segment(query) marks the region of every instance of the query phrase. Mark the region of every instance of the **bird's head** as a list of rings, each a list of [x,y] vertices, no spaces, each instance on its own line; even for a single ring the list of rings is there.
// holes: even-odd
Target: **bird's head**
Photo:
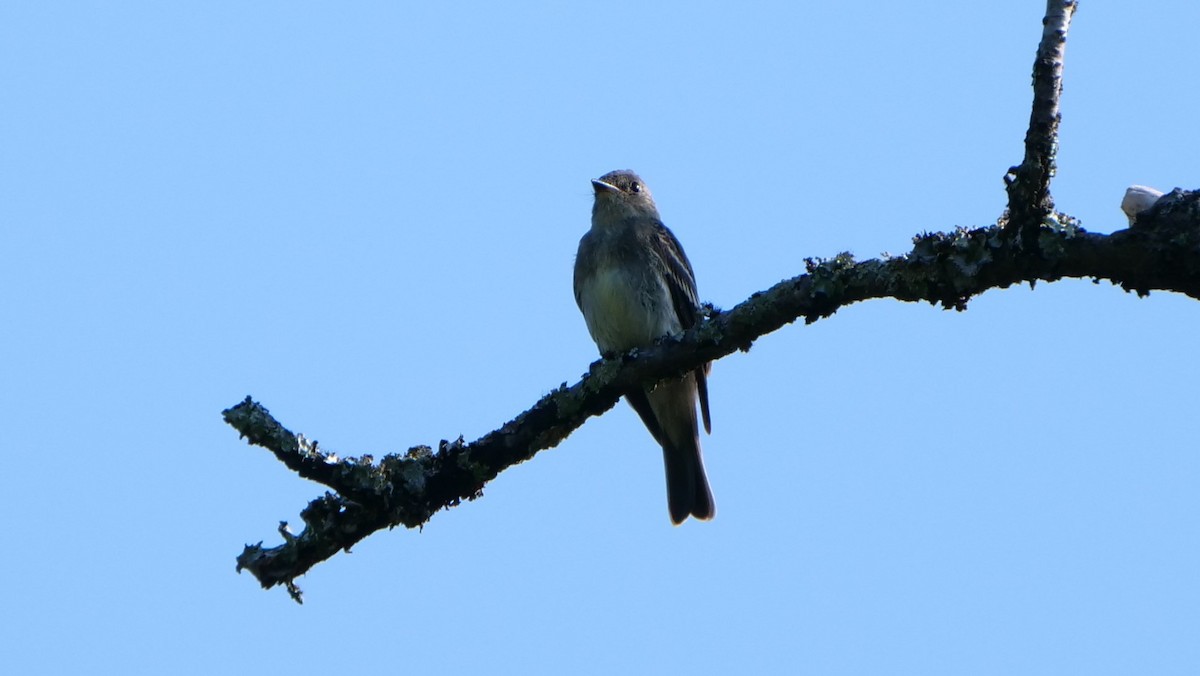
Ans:
[[[593,211],[593,222],[600,215],[606,220],[620,221],[630,217],[649,216],[658,218],[657,209],[649,189],[637,174],[629,170],[618,170],[607,173],[598,179],[592,179],[595,196]]]

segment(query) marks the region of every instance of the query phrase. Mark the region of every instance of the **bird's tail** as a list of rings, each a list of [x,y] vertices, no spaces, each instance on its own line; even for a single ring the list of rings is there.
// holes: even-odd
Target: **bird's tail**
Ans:
[[[689,515],[701,520],[707,520],[715,517],[715,505],[708,483],[702,459],[698,435],[692,437],[691,443],[674,444],[664,439],[663,447],[667,484],[669,511],[672,522],[677,525],[683,522]]]
[[[669,511],[672,521],[677,525],[690,516],[703,520],[711,519],[715,514],[715,506],[708,483],[702,458],[696,409],[698,388],[695,374],[688,374],[683,378],[663,381],[648,391],[627,394],[627,398],[663,449],[667,486]]]

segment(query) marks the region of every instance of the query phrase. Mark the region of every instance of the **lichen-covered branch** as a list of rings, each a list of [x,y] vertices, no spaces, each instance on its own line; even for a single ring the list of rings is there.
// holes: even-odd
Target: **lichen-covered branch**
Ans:
[[[313,501],[303,513],[304,529],[277,547],[248,546],[238,559],[238,568],[250,570],[265,587],[285,583],[298,599],[293,580],[312,566],[381,529],[397,526],[420,527],[440,510],[480,496],[485,484],[505,469],[557,445],[588,418],[610,409],[625,391],[693,370],[699,365],[748,348],[758,338],[800,318],[810,324],[852,303],[873,298],[924,301],[961,311],[975,294],[1021,282],[1052,281],[1065,277],[1105,279],[1142,295],[1152,290],[1173,290],[1200,299],[1200,194],[1176,190],[1138,217],[1137,227],[1107,235],[1086,232],[1063,214],[1041,223],[1033,252],[1001,225],[918,236],[906,255],[858,262],[846,253],[827,260],[808,260],[806,274],[786,280],[723,313],[712,309],[707,319],[691,331],[648,348],[592,364],[587,376],[570,387],[561,386],[503,426],[474,442],[442,442],[437,451],[418,445],[402,455],[388,455],[376,463],[370,458],[336,459],[284,428],[250,398],[224,412],[225,419],[252,443],[269,449],[291,469],[336,491]]]
[[[302,511],[303,529],[294,534],[281,523],[282,544],[264,549],[261,543],[247,546],[238,558],[238,570],[250,570],[265,588],[283,583],[298,602],[301,596],[293,581],[316,564],[383,528],[423,526],[436,512],[480,496],[485,485],[505,469],[558,444],[590,417],[608,411],[625,392],[692,371],[702,364],[748,348],[758,338],[802,317],[809,324],[855,302],[875,298],[923,301],[962,311],[972,297],[992,288],[1072,277],[1106,280],[1142,295],[1152,290],[1171,290],[1200,299],[1200,194],[1176,190],[1142,211],[1143,201],[1130,202],[1132,227],[1107,236],[1085,232],[1071,217],[1055,212],[1050,190],[1057,141],[1063,53],[1067,29],[1076,4],[1073,0],[1049,0],[1034,72],[1034,100],[1023,163],[1008,172],[1008,213],[993,227],[920,235],[907,255],[856,262],[848,253],[825,260],[806,260],[808,272],[758,293],[725,313],[710,308],[705,320],[688,332],[643,349],[592,364],[587,375],[573,386],[560,386],[524,412],[477,441],[441,442],[437,450],[418,445],[399,455],[338,459],[283,427],[260,405],[249,398],[224,412],[225,420],[253,444],[268,448],[292,471],[332,489]]]

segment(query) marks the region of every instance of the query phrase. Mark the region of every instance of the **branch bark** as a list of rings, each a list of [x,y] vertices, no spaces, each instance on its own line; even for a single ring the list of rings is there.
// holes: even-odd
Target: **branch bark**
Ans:
[[[1200,194],[1176,190],[1140,214],[1132,228],[1105,235],[1086,232],[1068,215],[1055,212],[1050,189],[1056,146],[1064,44],[1075,1],[1050,0],[1034,70],[1034,102],[1023,162],[1008,173],[1008,213],[991,227],[916,236],[911,251],[902,256],[856,261],[847,253],[826,260],[806,259],[806,273],[779,283],[724,312],[709,307],[706,319],[690,331],[618,357],[593,363],[579,383],[552,391],[527,410],[477,441],[441,441],[436,452],[428,446],[415,446],[402,455],[338,459],[285,428],[251,397],[223,412],[225,420],[252,444],[271,450],[290,470],[332,489],[303,509],[304,530],[294,535],[281,523],[282,545],[247,545],[237,560],[238,570],[249,570],[265,588],[283,583],[298,602],[301,597],[294,580],[313,566],[379,530],[400,525],[419,529],[437,512],[480,496],[486,483],[506,469],[558,444],[589,418],[611,409],[625,392],[689,372],[704,363],[750,347],[757,338],[801,318],[810,324],[856,302],[874,298],[927,302],[962,311],[972,297],[990,289],[1070,277],[1106,280],[1144,296],[1152,290],[1176,291],[1200,300]]]

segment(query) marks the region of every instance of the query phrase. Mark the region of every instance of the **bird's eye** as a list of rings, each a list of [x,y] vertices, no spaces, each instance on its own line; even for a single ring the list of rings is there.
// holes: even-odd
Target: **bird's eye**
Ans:
[[[634,193],[640,193],[642,190],[642,185],[638,182],[635,181],[630,184],[630,191]]]

